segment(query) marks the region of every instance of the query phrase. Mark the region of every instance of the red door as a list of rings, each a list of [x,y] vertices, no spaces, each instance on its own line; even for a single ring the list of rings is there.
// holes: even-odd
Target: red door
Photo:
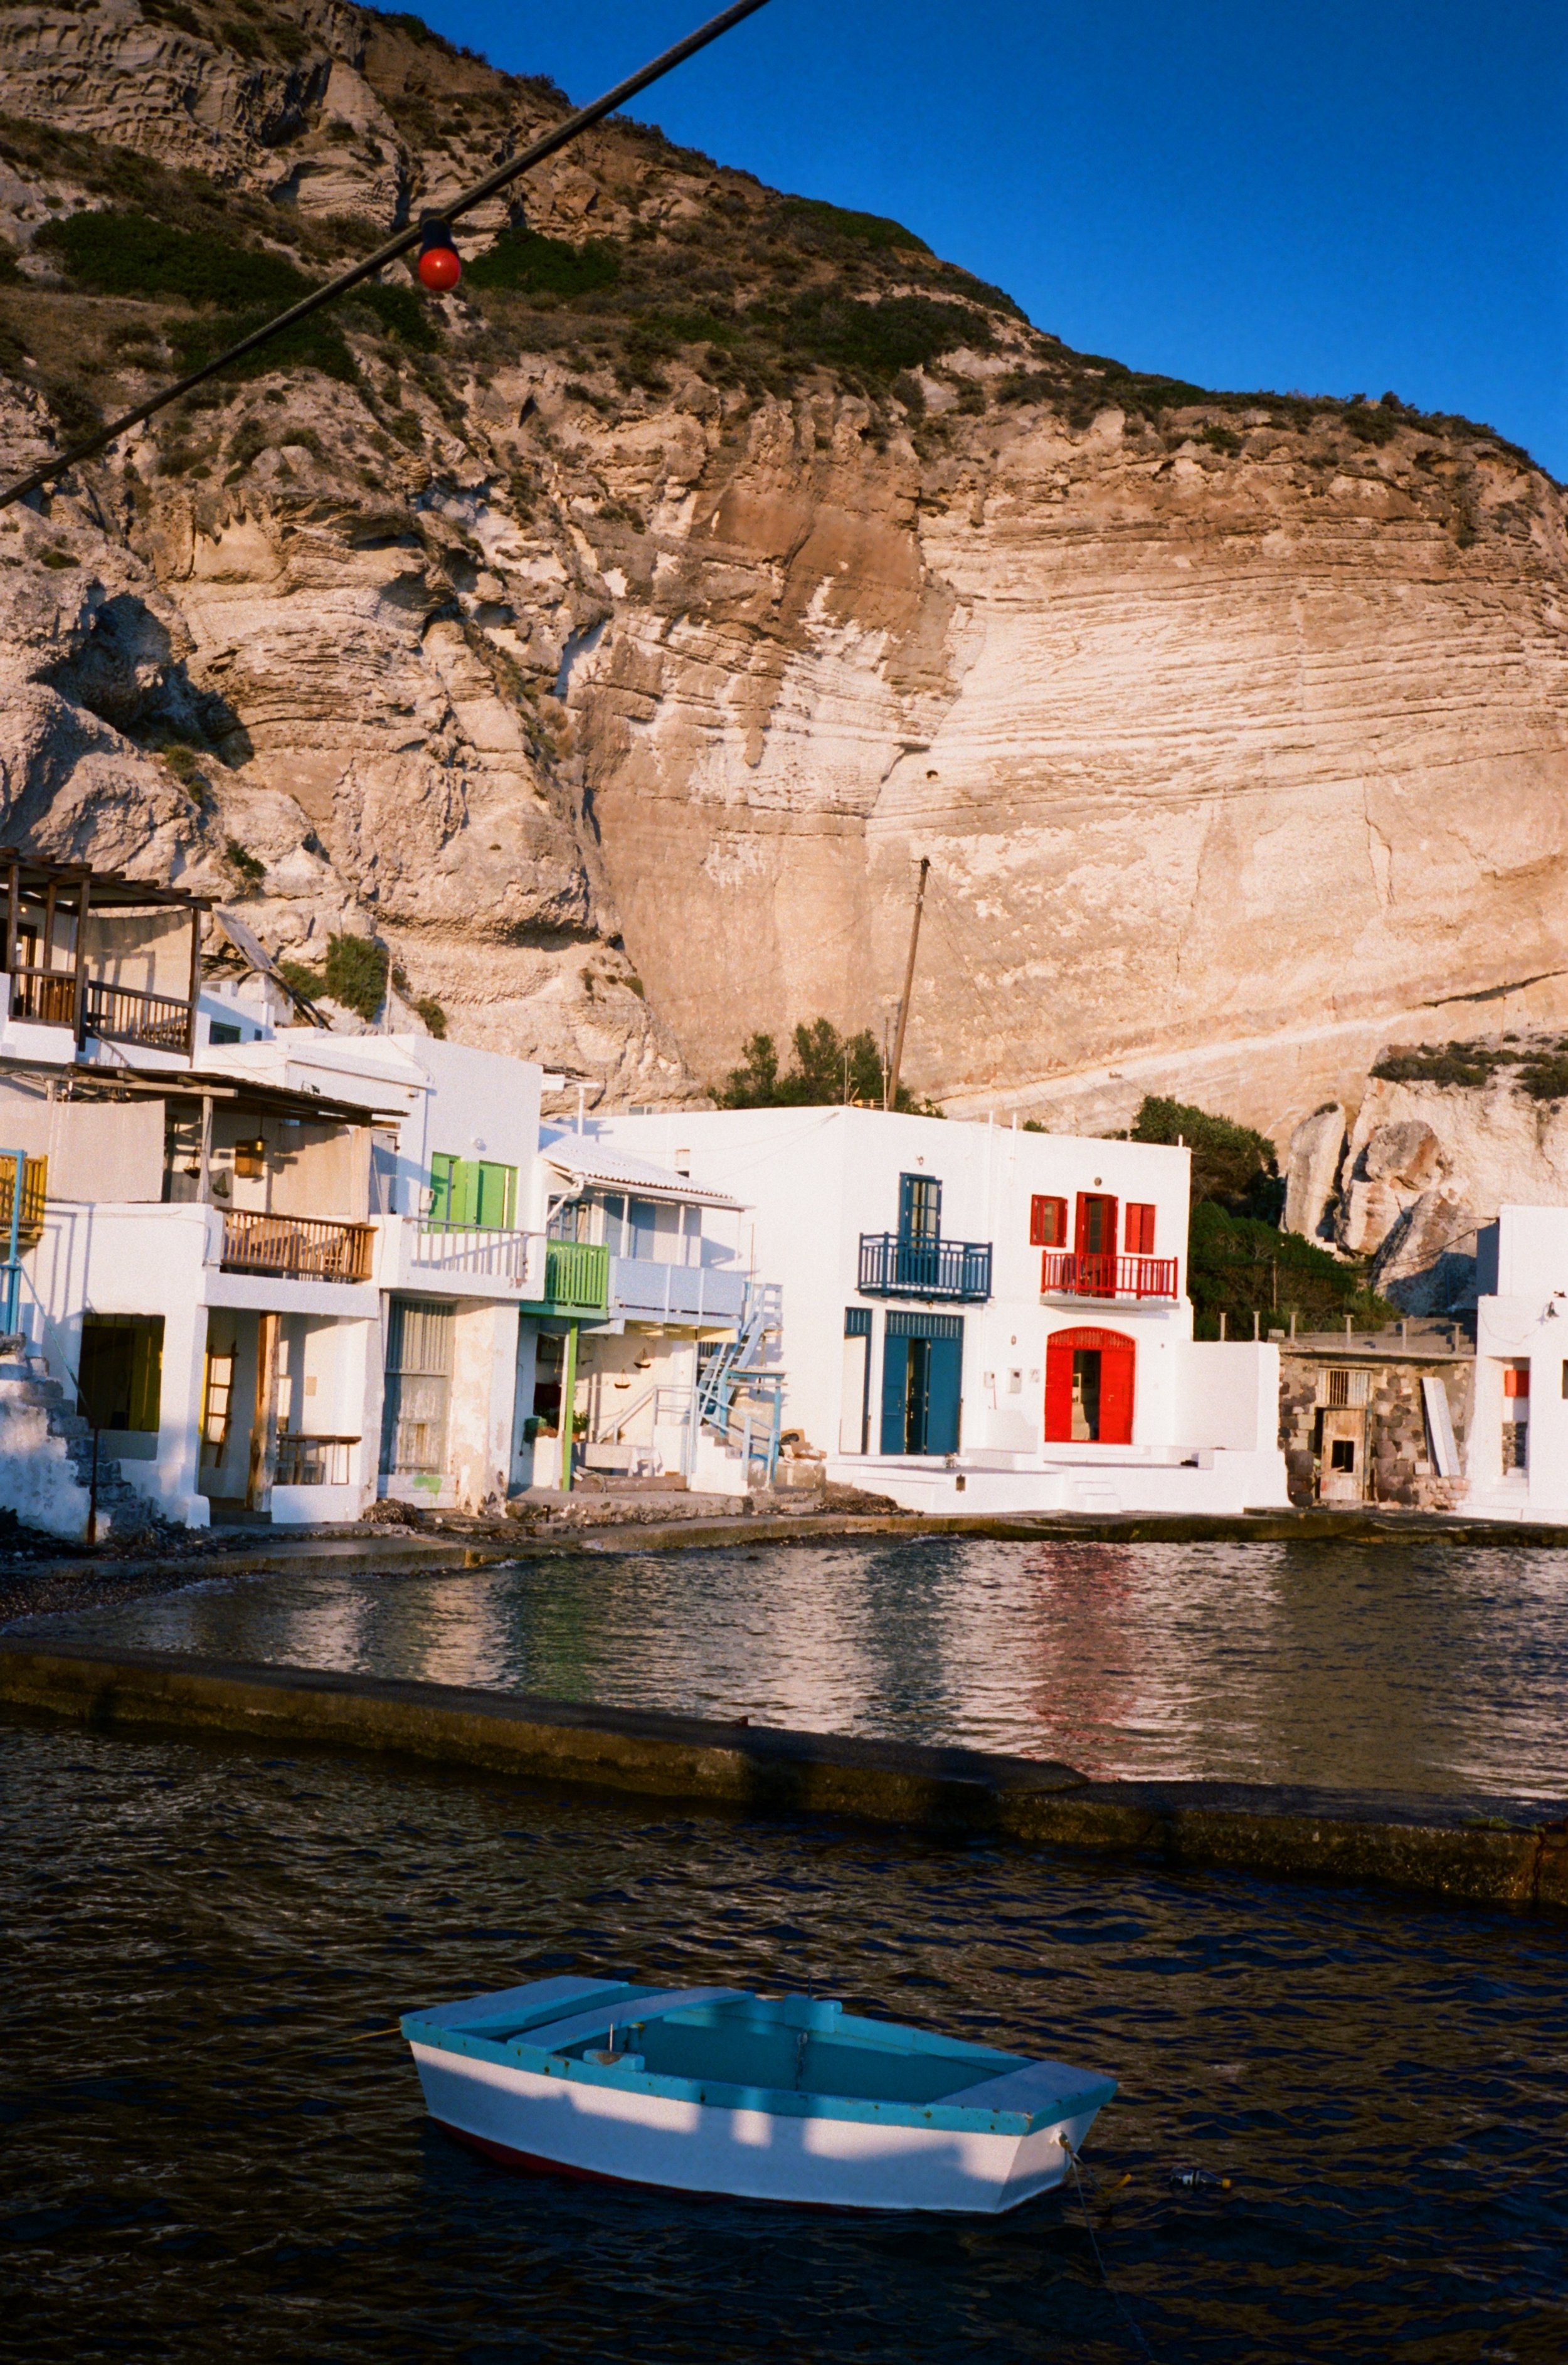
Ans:
[[[1081,1193],[1077,1195],[1074,1247],[1079,1262],[1079,1293],[1114,1295],[1117,1244],[1117,1200],[1112,1196]]]
[[[1082,1440],[1123,1445],[1131,1443],[1135,1390],[1136,1344],[1130,1337],[1097,1328],[1081,1327],[1053,1332],[1047,1339],[1045,1406],[1045,1438],[1047,1442],[1074,1442],[1076,1404]]]

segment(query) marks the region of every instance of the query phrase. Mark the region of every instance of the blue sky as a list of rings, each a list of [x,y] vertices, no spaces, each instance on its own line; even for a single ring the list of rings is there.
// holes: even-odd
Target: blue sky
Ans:
[[[679,140],[780,187],[897,217],[946,257],[1009,290],[1037,323],[1078,347],[1219,387],[1381,394],[1484,420],[1568,478],[1568,12],[1560,0],[1364,0],[1283,9],[1248,0],[1196,0],[1184,9],[1134,0],[1095,10],[1000,0],[984,9],[883,1],[771,0],[770,6],[645,95],[634,111]],[[587,11],[444,0],[419,11],[434,27],[510,70],[548,73],[580,104],[713,12],[713,0],[605,0]]]

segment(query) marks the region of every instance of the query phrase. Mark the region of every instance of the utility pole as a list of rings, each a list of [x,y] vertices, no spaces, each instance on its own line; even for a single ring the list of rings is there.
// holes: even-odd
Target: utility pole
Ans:
[[[890,1069],[888,1072],[884,1091],[884,1110],[895,1108],[912,993],[924,901],[930,865],[929,857],[921,858],[902,996],[900,1004]]]

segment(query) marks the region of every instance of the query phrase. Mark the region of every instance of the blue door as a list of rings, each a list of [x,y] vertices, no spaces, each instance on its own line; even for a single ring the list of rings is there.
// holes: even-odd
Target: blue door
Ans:
[[[884,1341],[880,1450],[883,1454],[936,1455],[958,1452],[961,1428],[962,1317],[896,1312],[888,1315]]]

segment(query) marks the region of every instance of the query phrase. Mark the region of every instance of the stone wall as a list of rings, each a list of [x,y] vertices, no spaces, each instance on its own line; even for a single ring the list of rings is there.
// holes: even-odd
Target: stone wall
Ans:
[[[1324,1378],[1333,1369],[1366,1374],[1366,1401],[1358,1425],[1340,1416],[1346,1429],[1357,1429],[1361,1443],[1357,1457],[1358,1494],[1348,1491],[1338,1498],[1433,1510],[1453,1509],[1464,1497],[1466,1481],[1439,1477],[1430,1457],[1421,1382],[1435,1376],[1445,1390],[1462,1464],[1465,1460],[1473,1392],[1473,1361],[1470,1356],[1370,1351],[1359,1344],[1347,1352],[1281,1345],[1281,1446],[1285,1455],[1291,1501],[1299,1508],[1319,1500],[1322,1455],[1318,1449],[1320,1412],[1326,1411]]]

